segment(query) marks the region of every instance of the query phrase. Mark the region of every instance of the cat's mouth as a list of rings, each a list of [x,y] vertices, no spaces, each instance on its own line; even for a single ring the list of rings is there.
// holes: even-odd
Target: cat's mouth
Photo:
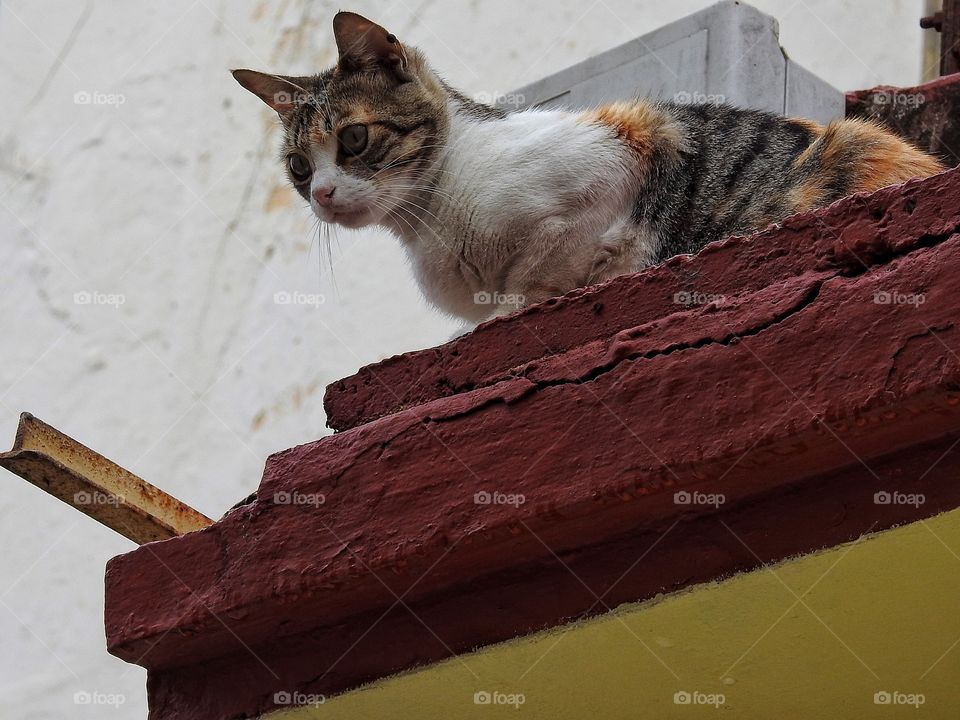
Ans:
[[[358,210],[326,210],[323,215],[322,219],[326,222],[341,225],[348,228],[358,228],[363,227],[371,223],[372,219],[370,211],[365,209]]]

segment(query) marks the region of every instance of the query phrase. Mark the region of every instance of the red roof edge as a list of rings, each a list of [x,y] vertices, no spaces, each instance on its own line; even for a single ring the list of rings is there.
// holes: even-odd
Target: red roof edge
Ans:
[[[696,256],[679,256],[637,275],[619,277],[599,286],[578,289],[558,298],[482,325],[470,334],[437,348],[406,353],[360,369],[357,374],[328,385],[324,400],[329,426],[341,431],[425,402],[486,386],[510,377],[523,377],[540,363],[589,342],[609,338],[624,328],[642,325],[683,310],[678,301],[749,293],[817,267],[821,262],[828,272],[846,264],[856,272],[861,260],[871,265],[877,252],[896,252],[898,244],[909,244],[928,231],[930,219],[954,201],[954,195],[936,197],[948,181],[939,179],[936,192],[915,183],[845,199],[824,210],[793,216],[743,242],[733,238],[712,244]],[[898,234],[891,234],[889,251],[866,243],[860,259],[838,238],[852,222],[862,225],[866,235],[895,221]],[[903,212],[901,205],[908,200],[922,206],[919,214]]]
[[[271,708],[275,691],[333,694],[376,678],[493,642],[843,540],[960,505],[955,438],[960,432],[960,293],[960,170],[840,202],[748,238],[729,239],[688,257],[503,318],[444,348],[397,358],[381,368],[393,389],[428,374],[405,395],[409,408],[269,458],[255,502],[234,511],[207,529],[140,548],[109,561],[106,578],[106,632],[110,653],[148,668],[152,720],[209,720],[250,715]],[[356,403],[374,415],[393,406],[371,382],[357,384]],[[874,493],[924,494],[922,504],[885,503]]]

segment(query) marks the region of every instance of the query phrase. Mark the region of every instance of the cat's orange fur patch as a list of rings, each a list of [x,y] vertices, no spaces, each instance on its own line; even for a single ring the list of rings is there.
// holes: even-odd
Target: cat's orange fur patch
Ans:
[[[686,145],[684,134],[666,113],[652,105],[642,101],[622,101],[584,112],[580,117],[581,122],[596,123],[612,128],[618,137],[641,158],[647,157],[657,146],[665,142],[676,147],[682,147]]]
[[[847,144],[859,144],[862,149],[860,157],[861,164],[854,191],[871,191],[917,177],[927,177],[942,172],[945,168],[937,159],[912,145],[878,124],[864,120],[850,119],[833,123],[827,127],[823,137],[825,145],[825,158],[829,161],[838,151],[837,147]]]
[[[807,126],[815,130],[818,137],[795,161],[795,166],[801,166],[815,155],[820,154],[819,166],[827,169],[851,167],[850,193],[870,192],[917,177],[928,177],[942,172],[945,168],[936,158],[920,150],[877,123],[858,119],[845,119],[832,122],[825,127],[814,124]],[[790,190],[790,200],[796,212],[819,206],[828,195],[829,174],[819,174]],[[801,119],[791,119],[791,122],[810,123]]]

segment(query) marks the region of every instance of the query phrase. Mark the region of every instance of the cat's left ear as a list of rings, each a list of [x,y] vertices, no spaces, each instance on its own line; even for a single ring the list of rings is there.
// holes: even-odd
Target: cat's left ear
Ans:
[[[339,54],[339,67],[348,72],[382,68],[402,83],[413,79],[408,70],[406,53],[398,39],[381,26],[355,13],[342,11],[336,14],[333,21],[333,27]]]
[[[303,86],[309,78],[298,78],[275,75],[244,69],[237,69],[231,71],[235,79],[246,89],[256,95],[279,114],[282,118],[286,116],[300,104],[309,100],[309,95]]]

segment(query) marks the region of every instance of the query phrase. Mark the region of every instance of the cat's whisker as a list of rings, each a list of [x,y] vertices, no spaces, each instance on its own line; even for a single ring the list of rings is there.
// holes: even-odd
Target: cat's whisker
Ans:
[[[423,222],[422,219],[409,209],[400,205],[395,205],[394,208],[406,212],[416,219],[423,227],[430,231],[436,241],[449,253],[456,258],[458,254],[458,250],[454,247],[434,230],[429,224]],[[418,240],[423,240],[422,235],[417,231],[413,227],[406,219],[396,214],[395,218],[403,220],[412,229],[417,236]],[[389,216],[392,211],[388,211]]]
[[[394,206],[406,209],[405,205],[410,205],[421,210],[428,215],[434,218],[438,223],[443,224],[439,217],[426,208],[412,201],[401,198],[395,198],[397,201]]]
[[[423,242],[423,238],[419,231],[408,221],[400,215],[395,215],[393,209],[373,203],[384,211],[387,217],[392,217],[397,220],[404,222],[417,237],[420,242]]]
[[[452,203],[456,199],[449,193],[442,191],[430,186],[420,185],[399,185],[391,184],[389,187],[390,190],[411,190],[423,192],[429,195],[435,195],[450,200]]]
[[[449,141],[418,146],[408,151],[375,172],[371,179],[376,176],[385,171],[400,166],[400,161],[407,159],[416,154],[426,150],[439,148],[445,152],[438,158],[436,159],[429,171],[436,173],[454,174],[449,171],[437,166],[442,164],[443,157],[450,152],[457,149],[458,145],[464,141],[463,137],[457,141],[451,144]]]
[[[439,241],[443,244],[443,242],[434,230],[420,218],[407,209],[399,205],[388,206],[382,202],[374,201],[374,205],[384,211],[387,216],[403,221],[417,237],[421,242],[423,238],[419,231],[405,218],[397,214],[396,211],[403,210],[411,214],[421,227],[429,231]]]

